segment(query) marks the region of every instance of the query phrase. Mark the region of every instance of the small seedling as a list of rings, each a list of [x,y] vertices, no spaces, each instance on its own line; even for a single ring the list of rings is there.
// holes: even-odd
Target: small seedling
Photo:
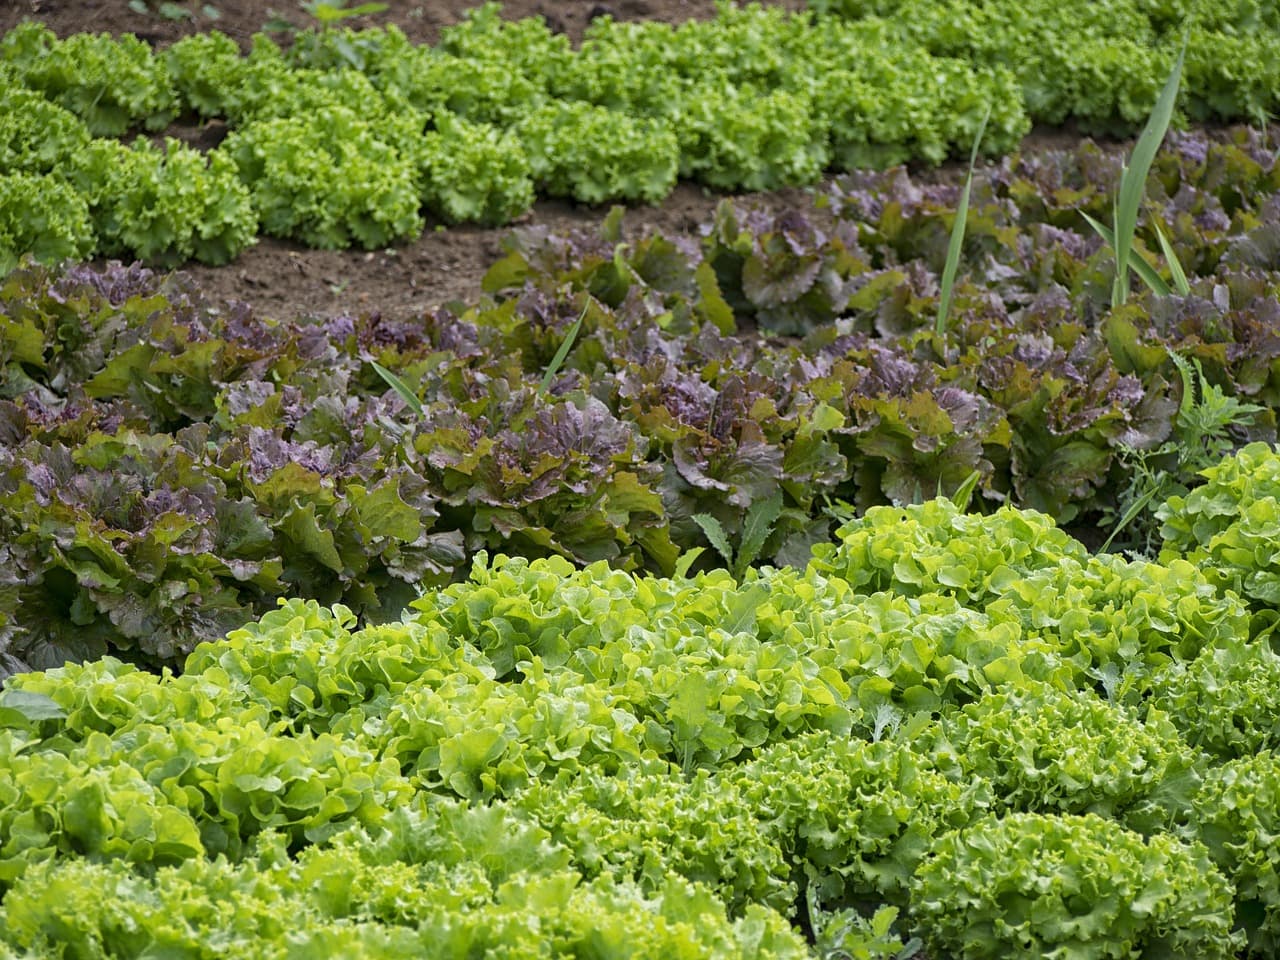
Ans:
[[[1127,505],[1099,552],[1107,553],[1118,536],[1137,520],[1140,529],[1128,539],[1139,554],[1151,555],[1159,534],[1148,509],[1153,502],[1163,502],[1173,495],[1184,495],[1195,482],[1201,470],[1221,462],[1236,446],[1233,435],[1249,428],[1263,407],[1241,401],[1207,379],[1199,360],[1186,358],[1169,349],[1169,356],[1176,368],[1182,384],[1182,396],[1171,438],[1153,450],[1122,449],[1122,458],[1132,472],[1132,480],[1120,503]]]
[[[196,14],[190,9],[178,3],[167,0],[154,6],[149,0],[130,0],[127,7],[135,13],[150,16],[158,16],[172,21],[189,20],[196,20]],[[201,6],[200,12],[206,19],[215,20],[220,19],[221,15],[217,8],[207,3]]]
[[[374,2],[363,3],[353,7],[346,7],[343,2],[334,3],[323,0],[312,0],[301,5],[304,10],[322,24],[326,26],[349,18],[380,13],[388,9],[388,3]]]
[[[704,513],[694,514],[692,518],[702,530],[711,544],[721,555],[735,578],[740,580],[752,563],[756,560],[782,512],[783,496],[781,491],[776,491],[770,497],[752,502],[745,516],[738,551],[734,550],[722,525],[714,516]]]

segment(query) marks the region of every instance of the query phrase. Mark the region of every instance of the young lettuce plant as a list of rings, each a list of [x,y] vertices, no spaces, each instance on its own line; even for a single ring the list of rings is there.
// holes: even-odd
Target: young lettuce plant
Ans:
[[[1123,168],[1118,194],[1114,206],[1114,229],[1110,229],[1087,214],[1081,213],[1090,225],[1115,252],[1116,269],[1112,292],[1113,308],[1127,301],[1130,266],[1159,295],[1169,295],[1172,289],[1141,255],[1134,256],[1134,239],[1136,234],[1138,214],[1145,194],[1146,181],[1156,154],[1170,126],[1180,84],[1187,44],[1185,39],[1180,53],[1127,163]],[[1157,223],[1156,231],[1179,292],[1185,295],[1190,291],[1186,277],[1167,239]]]
[[[740,581],[752,563],[756,560],[782,512],[783,496],[781,491],[775,491],[770,497],[752,502],[746,513],[739,546],[735,551],[723,526],[714,516],[704,513],[694,514],[692,518],[702,530],[713,547],[720,553],[734,578]]]
[[[312,2],[301,4],[304,10],[325,26],[353,17],[380,13],[388,9],[388,4],[384,2],[373,2],[363,3],[353,7],[348,7],[340,0],[336,3],[326,2],[322,0],[312,0]]]

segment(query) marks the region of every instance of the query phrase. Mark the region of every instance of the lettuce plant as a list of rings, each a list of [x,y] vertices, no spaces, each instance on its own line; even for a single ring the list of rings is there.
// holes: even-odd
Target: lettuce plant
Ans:
[[[414,170],[409,160],[384,140],[356,113],[344,107],[334,107],[307,117],[257,121],[233,133],[218,150],[234,163],[250,192],[264,231],[273,236],[295,236],[313,246],[337,249],[356,242],[367,250],[385,246],[397,238],[415,235],[421,226]]]
[[[112,140],[95,140],[70,161],[68,175],[89,201],[102,254],[136,256],[157,264],[175,264],[191,259],[213,264],[227,263],[256,239],[257,217],[251,205],[249,194],[228,157],[216,151],[208,157],[170,137],[161,150],[142,138],[129,147]]]
[[[162,130],[177,114],[178,103],[164,60],[155,58],[147,44],[129,33],[116,40],[107,34],[76,33],[63,40],[39,22],[25,21],[0,38],[0,62],[9,64],[21,84],[36,90],[81,118],[94,136],[120,136],[139,124],[150,130]]]
[[[90,255],[96,245],[89,209],[83,197],[55,175],[12,174],[0,174],[0,278],[12,271],[27,254],[40,261],[82,260]]]
[[[619,199],[657,203],[669,193],[676,180],[679,152],[676,135],[665,121],[632,117],[584,102],[554,102],[527,112],[514,127],[527,155],[533,176],[543,190],[551,196],[567,196],[590,204]]]
[[[828,138],[807,94],[782,90],[765,92],[749,87],[731,87],[714,77],[685,92],[674,122],[681,138],[679,165],[681,175],[694,177],[720,189],[758,191],[775,189],[788,184],[805,184],[815,181],[829,162]]]
[[[1091,814],[1075,817],[1016,812],[999,819],[990,817],[939,838],[918,869],[912,887],[912,912],[929,952],[972,959],[1055,956],[1076,958],[1190,956],[1227,960],[1236,956],[1241,941],[1232,934],[1234,890],[1203,848],[1162,834],[1146,840],[1116,823]]]
[[[1161,560],[1183,557],[1203,567],[1207,575],[1223,588],[1235,590],[1258,609],[1280,604],[1280,557],[1275,548],[1276,523],[1280,516],[1280,456],[1271,445],[1256,443],[1247,445],[1223,461],[1200,472],[1205,482],[1184,496],[1170,497],[1156,512],[1161,523]]]
[[[1265,642],[1248,641],[1241,636],[1207,647],[1191,662],[1174,662],[1151,678],[1150,704],[1164,713],[1190,745],[1223,761],[1256,755],[1280,748],[1280,659]]]
[[[243,82],[248,67],[235,40],[218,30],[187,35],[172,44],[163,52],[167,67],[182,105],[203,117],[233,116],[237,90]]]
[[[835,545],[821,545],[814,553],[815,568],[843,579],[868,593],[887,589],[908,597],[934,592],[954,595],[969,603],[985,603],[1002,592],[1005,586],[1038,572],[1053,570],[1067,558],[1083,563],[1088,555],[1084,546],[1061,530],[1046,516],[1037,512],[1003,508],[988,516],[965,513],[949,500],[942,498],[903,508],[878,506],[839,528]]]
[[[0,88],[0,175],[23,173],[40,175],[56,172],[75,157],[89,142],[89,133],[83,122],[73,114],[37,93],[14,84],[5,83]]]
[[[421,165],[427,206],[449,222],[475,222],[491,226],[511,222],[532,206],[535,196],[531,165],[518,138],[489,125],[473,123],[445,112],[436,119],[436,129],[425,134],[421,147]]]
[[[1188,830],[1208,847],[1215,863],[1235,885],[1237,900],[1236,922],[1248,938],[1250,956],[1272,956],[1280,944],[1280,855],[1273,839],[1280,829],[1276,798],[1280,788],[1280,760],[1274,752],[1267,751],[1209,769],[1202,790],[1194,798],[1194,817]]]
[[[1197,756],[1181,739],[1174,721],[1152,710],[1142,722],[1133,711],[1083,692],[1068,693],[1040,683],[1023,683],[990,693],[939,720],[937,752],[956,763],[958,777],[986,779],[1008,810],[1054,813],[1094,813],[1150,832],[1172,817],[1185,814],[1199,779],[1194,770]]]

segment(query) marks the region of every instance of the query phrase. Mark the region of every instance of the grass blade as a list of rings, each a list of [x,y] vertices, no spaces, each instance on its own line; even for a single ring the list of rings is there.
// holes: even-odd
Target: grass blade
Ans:
[[[411,408],[421,417],[424,413],[424,406],[416,395],[401,378],[375,361],[371,361],[373,368],[383,379],[405,402]]]
[[[1146,181],[1157,151],[1166,134],[1173,116],[1186,50],[1186,40],[1153,110],[1122,173],[1115,219],[1116,282],[1113,292],[1113,306],[1123,303],[1127,297],[1128,271],[1140,206],[1145,193]]]
[[[1156,234],[1172,276],[1175,288],[1181,296],[1189,296],[1191,291],[1187,277],[1171,245],[1158,221],[1153,220],[1153,224]]]
[[[962,248],[974,171],[980,147],[991,112],[989,103],[979,127],[972,149],[968,173],[961,195],[956,217],[950,237],[946,259],[940,283],[940,299],[935,328],[936,337],[941,338],[946,334],[957,271]]]
[[[1140,255],[1132,258],[1131,266],[1143,281],[1159,296],[1169,296],[1172,291],[1168,284],[1152,265]],[[1092,227],[1113,250],[1115,249],[1115,238],[1111,230],[1081,210],[1081,214]]]
[[[974,469],[961,484],[951,498],[956,507],[963,511],[967,511],[977,486],[981,478],[980,471]]]
[[[1143,495],[1132,503],[1121,518],[1101,547],[1098,553],[1107,553],[1113,541],[1148,505],[1156,496],[1160,492],[1160,488],[1153,486],[1146,491]]]
[[[583,311],[569,328],[562,343],[550,362],[539,385],[538,396],[544,397],[551,383],[574,343],[584,322],[590,300],[588,300],[588,306],[584,306]]]

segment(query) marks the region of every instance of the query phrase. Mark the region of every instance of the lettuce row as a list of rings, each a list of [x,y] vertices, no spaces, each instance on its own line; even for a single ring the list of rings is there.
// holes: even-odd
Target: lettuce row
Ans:
[[[370,621],[398,616],[420,585],[461,578],[479,549],[546,555],[669,574],[682,551],[709,544],[694,515],[712,515],[737,545],[757,504],[782,491],[781,509],[759,552],[765,562],[803,565],[849,502],[857,513],[955,490],[976,469],[981,510],[1008,499],[1084,529],[1113,525],[1136,476],[1132,451],[1175,442],[1183,386],[1167,350],[1191,357],[1226,394],[1264,405],[1238,437],[1271,439],[1280,389],[1272,228],[1265,223],[1278,172],[1256,136],[1235,130],[1223,143],[1177,136],[1157,160],[1150,187],[1176,246],[1196,252],[1203,275],[1189,300],[1145,299],[1099,314],[1105,255],[1064,225],[1103,211],[1116,164],[1095,148],[1005,161],[973,210],[975,254],[997,259],[960,288],[961,309],[942,357],[926,318],[937,297],[927,263],[946,243],[947,188],[921,187],[900,174],[852,179],[837,186],[834,224],[793,212],[774,218],[726,204],[700,243],[626,236],[614,217],[598,234],[554,238],[531,230],[514,238],[475,306],[407,323],[372,317],[281,323],[206,300],[184,280],[131,269],[18,270],[3,283],[0,337],[5,448],[0,460],[3,541],[16,584],[0,593],[0,613],[24,629],[14,654],[39,667],[113,652],[176,666],[199,640],[217,638],[291,594],[345,604]],[[97,142],[88,150],[123,183],[161,178],[146,211],[153,238],[215,249],[219,237],[172,237],[168,200],[198,194],[162,171],[183,169],[189,154]],[[992,594],[991,573],[973,556],[910,549],[921,559],[841,575],[908,594],[943,577],[963,602]],[[1124,604],[1121,589],[1107,613],[1081,617],[1062,601],[1067,626],[1158,657],[1169,614]],[[583,329],[546,396],[537,391],[542,372],[580,315]],[[425,405],[416,418],[374,371],[371,360],[398,372]],[[222,238],[235,235],[236,181],[217,177],[205,197],[227,209]],[[86,213],[122,236],[125,198],[109,194]],[[1095,558],[1062,573],[1081,589],[1117,579]],[[753,324],[807,335],[785,344],[726,334]],[[1200,479],[1167,450],[1151,458],[1189,491]],[[1131,546],[1159,547],[1158,522],[1144,515]],[[1045,521],[1025,531],[1017,522],[1008,536],[1038,542]],[[1272,615],[1255,602],[1254,631]],[[1142,580],[1170,576],[1129,567]]]
[[[1181,740],[1164,695],[1181,671],[1219,662],[1186,657],[1227,645],[1229,623],[1242,643],[1249,625],[1237,597],[1212,591],[1184,563],[1146,595],[1136,585],[1162,567],[1085,558],[1035,513],[969,524],[948,501],[934,501],[849,524],[842,541],[852,557],[865,548],[867,530],[900,528],[920,557],[912,579],[857,586],[818,561],[805,570],[763,570],[737,582],[722,571],[664,580],[553,559],[479,562],[468,582],[429,590],[400,623],[360,628],[350,610],[297,600],[191,655],[181,676],[156,676],[114,659],[12,678],[0,698],[0,882],[6,889],[0,941],[37,952],[53,940],[130,957],[161,943],[270,940],[286,911],[300,919],[300,936],[341,944],[357,928],[366,942],[491,944],[511,929],[507,911],[544,903],[546,924],[522,928],[540,948],[579,942],[578,913],[659,953],[688,932],[667,903],[673,889],[705,923],[691,955],[792,955],[798,942],[782,920],[804,902],[830,910],[869,904],[897,905],[930,948],[986,958],[1061,947],[1085,957],[1137,950],[1231,957],[1246,938],[1263,953],[1274,934],[1264,848],[1268,821],[1242,798],[1269,790],[1270,756],[1220,765]],[[1147,612],[1131,653],[1105,631],[1083,633],[1054,610],[1064,597],[1084,619],[1124,607]],[[982,557],[986,586],[970,593],[962,577],[922,578],[938,555]],[[1059,566],[1079,574],[1095,561],[1093,589],[1073,590],[1044,575]],[[631,927],[632,905],[664,920],[643,936]],[[165,899],[190,882],[199,914]],[[242,911],[233,906],[264,884],[274,892]]]
[[[999,819],[989,818],[938,839],[915,879],[911,899],[929,949],[940,954],[976,958],[1061,956],[1065,957],[1192,956],[1228,959],[1236,956],[1241,939],[1232,933],[1233,889],[1200,844],[1185,844],[1168,834],[1145,839],[1112,821],[1092,814],[1055,817],[1037,813],[1013,813]]]
[[[254,240],[259,226],[248,193],[229,157],[215,152],[208,157],[170,137],[161,149],[141,137],[130,148],[115,139],[91,138],[85,124],[63,108],[24,88],[6,84],[0,90],[0,177],[6,197],[3,208],[7,222],[0,227],[0,273],[9,273],[26,252],[41,260],[84,259],[93,254],[139,256],[153,262],[174,264],[194,258],[207,263],[226,263]]]
[[[466,815],[409,821],[391,833],[352,838],[333,848],[310,847],[294,861],[282,837],[268,835],[243,862],[193,860],[146,879],[121,869],[121,865],[73,861],[38,869],[6,898],[4,937],[25,951],[58,950],[64,957],[139,957],[160,948],[175,956],[293,957],[322,954],[364,958],[453,957],[464,955],[534,957],[585,950],[598,957],[802,958],[807,955],[802,941],[776,912],[753,906],[742,919],[728,920],[723,906],[703,888],[671,875],[652,892],[604,877],[588,884],[561,866],[553,848],[536,858],[539,869],[498,871],[491,868],[496,850],[517,851],[502,830],[520,827],[509,820],[470,817],[476,837],[498,844],[486,851],[471,847],[465,860],[440,855],[422,834],[434,827],[467,825]],[[417,848],[414,859],[387,856],[402,838]]]
[[[1080,0],[1024,2],[955,0],[809,0],[811,10],[859,22],[865,18],[884,19],[896,27],[896,36],[909,39],[934,55],[960,58],[976,64],[1009,65],[1029,114],[1038,122],[1057,125],[1070,118],[1090,133],[1131,129],[1148,116],[1185,33],[1189,49],[1181,102],[1188,115],[1199,121],[1229,116],[1264,115],[1275,82],[1266,65],[1274,60],[1280,23],[1270,6],[1251,2],[1227,5],[1187,0],[1154,4],[1133,0],[1118,0],[1101,4]],[[1231,68],[1234,63],[1255,65],[1241,72]]]
[[[437,47],[415,47],[395,28],[303,34],[287,53],[262,34],[245,56],[230,38],[214,33],[185,38],[158,55],[136,38],[83,34],[60,40],[37,22],[20,24],[0,42],[0,66],[15,88],[34,91],[78,117],[93,136],[121,136],[141,126],[158,131],[182,111],[229,122],[236,139],[212,155],[233,154],[264,232],[322,246],[357,244],[369,249],[420,233],[422,208],[445,221],[508,222],[528,208],[535,191],[592,203],[614,200],[658,201],[670,191],[677,174],[726,190],[762,190],[812,182],[826,169],[850,170],[920,159],[933,164],[967,151],[988,108],[992,111],[982,148],[993,155],[1011,150],[1032,124],[1072,121],[1106,132],[1130,132],[1147,116],[1175,44],[1175,21],[1130,4],[1107,4],[1105,16],[1078,2],[1047,7],[1034,16],[1015,4],[815,3],[818,14],[722,5],[715,20],[682,24],[594,22],[577,51],[539,19],[505,23],[491,3],[444,31]],[[1274,78],[1258,65],[1274,63],[1280,38],[1272,21],[1241,9],[1227,16],[1192,15],[1184,100],[1192,117],[1251,121],[1276,110]],[[502,173],[472,182],[442,157],[454,152],[496,160],[495,141],[501,142]],[[222,232],[201,222],[218,215],[192,204],[169,229],[179,237]],[[178,242],[160,251],[178,259],[209,254]],[[237,237],[223,246],[233,255],[248,241]],[[293,155],[306,153],[321,161],[308,167]],[[128,249],[151,260],[144,244]]]
[[[94,731],[73,745],[34,744],[6,730],[4,748],[9,769],[5,777],[3,873],[6,884],[22,874],[28,865],[71,853],[93,859],[122,859],[146,867],[178,862],[195,856],[223,854],[238,857],[246,841],[267,829],[280,830],[295,844],[321,841],[355,822],[372,824],[413,793],[391,760],[379,760],[356,743],[328,736],[272,735],[249,716],[228,730],[180,719],[164,727],[139,722],[117,737]]]
[[[1011,619],[1031,637],[1055,637],[1057,654],[1073,663],[1079,680],[1104,668],[1137,670],[1194,658],[1202,648],[1247,634],[1250,614],[1234,595],[1223,597],[1205,575],[1184,559],[1170,559],[1166,565],[1143,560],[1127,561],[1113,554],[1088,555],[1081,544],[1062,534],[1046,516],[1003,507],[990,517],[964,514],[949,500],[936,500],[915,508],[876,507],[839,529],[840,542],[815,548],[815,567],[870,590],[885,589],[909,597],[956,596],[994,618],[998,613]]]

